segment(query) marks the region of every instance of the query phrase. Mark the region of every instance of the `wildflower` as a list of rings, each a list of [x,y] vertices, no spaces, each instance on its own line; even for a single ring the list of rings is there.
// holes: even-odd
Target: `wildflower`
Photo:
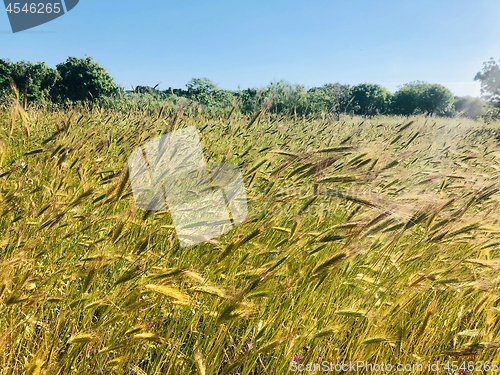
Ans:
[[[86,356],[89,357],[90,355],[90,350],[91,350],[89,346],[86,350],[86,354],[87,352]]]
[[[468,374],[468,371],[466,370],[459,370],[457,374],[458,375],[464,375]]]
[[[302,361],[302,357],[300,355],[296,354],[295,353],[294,357],[290,357],[290,359],[297,363],[300,363]]]
[[[470,359],[474,359],[476,357],[473,355],[469,355],[469,356]]]
[[[248,353],[246,352],[253,348],[253,345],[251,343],[247,343],[243,348],[243,352],[246,353]]]
[[[152,322],[147,322],[145,323],[147,328],[151,328],[156,322],[157,321],[150,321]]]

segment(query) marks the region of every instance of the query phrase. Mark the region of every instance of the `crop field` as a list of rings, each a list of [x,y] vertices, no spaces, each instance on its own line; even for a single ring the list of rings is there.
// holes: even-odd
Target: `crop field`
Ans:
[[[221,117],[204,115],[188,108],[178,110],[152,106],[126,111],[82,107],[66,110],[26,109],[16,105],[0,108],[0,372],[8,374],[288,374],[299,365],[350,363],[422,365],[404,373],[429,373],[428,364],[440,362],[438,373],[464,373],[464,368],[452,370],[452,363],[500,361],[500,288],[500,212],[500,124],[453,118],[379,116],[370,118],[332,115],[280,116],[261,112],[249,117],[234,112]],[[164,133],[196,125],[207,161],[232,163],[241,166],[248,199],[248,217],[243,223],[219,238],[181,249],[169,211],[146,211],[135,206],[126,160],[135,148]],[[365,368],[355,373],[377,373]]]

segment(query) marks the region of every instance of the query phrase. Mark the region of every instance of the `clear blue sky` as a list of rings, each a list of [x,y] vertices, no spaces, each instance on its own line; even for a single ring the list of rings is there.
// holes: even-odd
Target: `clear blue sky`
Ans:
[[[181,88],[193,77],[207,77],[224,89],[232,89],[263,86],[280,79],[310,87],[337,82],[353,85],[366,82],[381,84],[394,93],[399,85],[416,80],[444,84],[457,95],[479,95],[479,83],[474,83],[473,77],[482,67],[482,63],[492,57],[500,60],[500,0],[407,0],[365,0],[330,1],[326,0],[280,1],[276,0],[179,1],[158,0],[82,0],[69,14],[28,31],[12,34],[6,12],[0,14],[0,58],[8,58],[13,61],[44,61],[51,67],[71,56],[82,57],[91,56],[109,71],[117,84],[128,88],[132,85],[154,85],[161,82],[159,89]]]

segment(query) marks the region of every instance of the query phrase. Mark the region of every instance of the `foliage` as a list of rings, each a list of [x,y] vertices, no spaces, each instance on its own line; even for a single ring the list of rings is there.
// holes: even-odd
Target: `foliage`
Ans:
[[[212,81],[207,78],[193,78],[186,84],[188,97],[196,98],[198,95],[202,94],[209,95],[217,89],[217,85],[215,85]]]
[[[231,91],[217,88],[211,92],[207,105],[211,107],[220,108],[230,108],[233,106],[235,98],[234,94]]]
[[[423,83],[418,82],[414,83],[410,83],[406,84],[399,88],[393,96],[391,112],[395,114],[410,115],[420,113],[421,111],[418,105],[419,94],[418,87]]]
[[[496,107],[500,107],[500,59],[497,64],[494,59],[492,58],[483,64],[483,68],[481,72],[478,72],[474,78],[474,80],[481,82],[481,92],[484,98],[494,104]]]
[[[186,85],[186,89],[176,89],[172,88],[162,91],[156,87],[137,85],[132,92],[127,92],[116,85],[105,69],[88,57],[84,59],[69,57],[66,62],[57,65],[57,70],[49,68],[44,62],[35,64],[23,62],[11,63],[6,60],[0,60],[0,101],[5,104],[11,102],[10,87],[8,76],[12,76],[22,95],[25,90],[28,101],[34,103],[71,103],[77,101],[90,101],[112,108],[121,108],[140,107],[142,103],[163,102],[176,106],[190,106],[193,110],[215,116],[225,116],[236,111],[250,117],[263,110],[276,114],[302,116],[314,113],[330,112],[337,118],[343,113],[365,115],[390,114],[403,115],[423,114],[445,116],[454,116],[460,114],[475,118],[487,113],[489,117],[496,117],[496,112],[484,107],[481,101],[469,99],[455,99],[455,110],[453,104],[454,98],[450,91],[441,85],[416,81],[405,84],[393,95],[380,85],[364,83],[352,87],[338,83],[329,83],[319,87],[313,87],[306,92],[304,86],[283,81],[273,82],[262,88],[250,88],[234,91],[222,89],[207,78],[193,78]],[[476,78],[482,80],[483,91],[496,87],[498,67],[494,61],[490,61]],[[489,98],[493,101],[496,96],[492,94]]]
[[[3,83],[8,81],[8,77],[10,73],[10,68],[9,70],[10,63],[9,61],[2,59],[0,59],[0,85],[4,84]]]
[[[455,116],[457,115],[470,118],[476,119],[486,114],[488,109],[487,104],[483,99],[469,96],[465,96],[461,97],[459,96],[455,96],[452,110],[447,113],[447,115]]]
[[[214,111],[227,109],[232,107],[234,102],[234,96],[232,92],[217,87],[217,85],[207,78],[192,78],[186,85],[188,91],[178,91],[177,94],[188,98],[195,101],[203,107],[208,109],[209,112],[213,113]]]
[[[121,91],[119,87],[114,84],[113,79],[106,71],[106,70],[97,63],[90,57],[79,59],[75,57],[69,57],[65,62],[57,65],[57,70],[62,78],[54,88],[54,93],[58,101],[62,102],[66,100],[74,101],[97,100],[102,98],[116,95]]]
[[[271,102],[269,111],[273,113],[290,114],[305,114],[307,109],[307,97],[304,86],[296,84],[292,84],[283,80],[270,83],[262,92],[262,96]]]
[[[158,96],[161,95],[162,91],[159,90],[155,87],[145,86],[139,85],[134,88],[134,92],[140,94],[149,94],[154,96]]]
[[[313,112],[321,112],[323,111],[337,113],[347,112],[350,108],[353,99],[350,86],[337,83],[333,84],[329,83],[319,87],[314,87],[308,90],[307,92],[310,105]]]
[[[22,95],[26,94],[26,101],[43,102],[51,100],[51,91],[61,78],[58,71],[49,67],[43,62],[34,63],[24,61],[13,63],[3,60],[0,63],[0,92],[7,93],[10,91],[10,85],[7,77],[10,76]]]
[[[474,362],[498,361],[498,255],[499,226],[497,217],[500,188],[497,179],[498,122],[488,125],[468,119],[437,119],[376,116],[371,118],[316,116],[300,118],[264,113],[261,121],[250,123],[246,115],[225,119],[170,110],[130,92],[120,102],[147,101],[125,113],[84,103],[66,109],[46,110],[28,108],[23,119],[10,108],[0,108],[0,263],[0,329],[3,333],[0,366],[4,374],[242,374],[289,374],[292,360],[303,364],[331,360],[334,365],[354,360],[375,363],[421,365],[423,370],[404,371],[413,374],[427,373],[429,363],[445,364],[474,355]],[[181,250],[169,211],[145,211],[135,206],[126,161],[133,150],[164,132],[168,125],[173,130],[196,125],[208,161],[220,159],[241,166],[248,199],[248,219],[218,238]]]
[[[453,101],[454,97],[451,91],[445,87],[441,85],[437,84],[429,84],[425,86],[421,95],[419,107],[424,113],[442,115],[446,113],[453,105]]]
[[[415,114],[420,114],[424,113],[442,115],[448,112],[452,107],[454,97],[450,90],[439,84],[430,84],[419,81],[415,81],[404,85],[394,94],[392,102],[392,112],[396,114],[410,115]]]
[[[250,88],[242,90],[235,92],[235,97],[239,103],[239,110],[244,114],[250,114],[258,111],[264,102],[265,98],[262,90],[255,88]]]
[[[385,88],[377,84],[362,83],[356,86],[352,87],[351,92],[353,99],[352,107],[354,108],[354,113],[364,115],[373,115],[386,113],[390,107],[391,95]]]

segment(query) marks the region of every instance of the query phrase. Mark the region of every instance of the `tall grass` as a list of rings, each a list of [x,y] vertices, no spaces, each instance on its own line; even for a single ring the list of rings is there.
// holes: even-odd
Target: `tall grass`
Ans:
[[[416,117],[334,118],[327,114],[314,117],[280,117],[263,112],[249,118],[236,113],[220,119],[182,110],[136,107],[127,112],[96,107],[45,110],[0,108],[0,370],[5,374],[288,374],[292,360],[308,363],[361,361],[411,364],[453,360],[500,361],[498,289],[500,230],[498,211],[500,136],[498,123],[483,124],[472,120]],[[181,250],[168,212],[147,212],[135,207],[127,172],[127,158],[133,149],[162,133],[191,125],[198,127],[206,157],[212,162],[229,162],[242,166],[250,211],[246,222],[217,239]]]

